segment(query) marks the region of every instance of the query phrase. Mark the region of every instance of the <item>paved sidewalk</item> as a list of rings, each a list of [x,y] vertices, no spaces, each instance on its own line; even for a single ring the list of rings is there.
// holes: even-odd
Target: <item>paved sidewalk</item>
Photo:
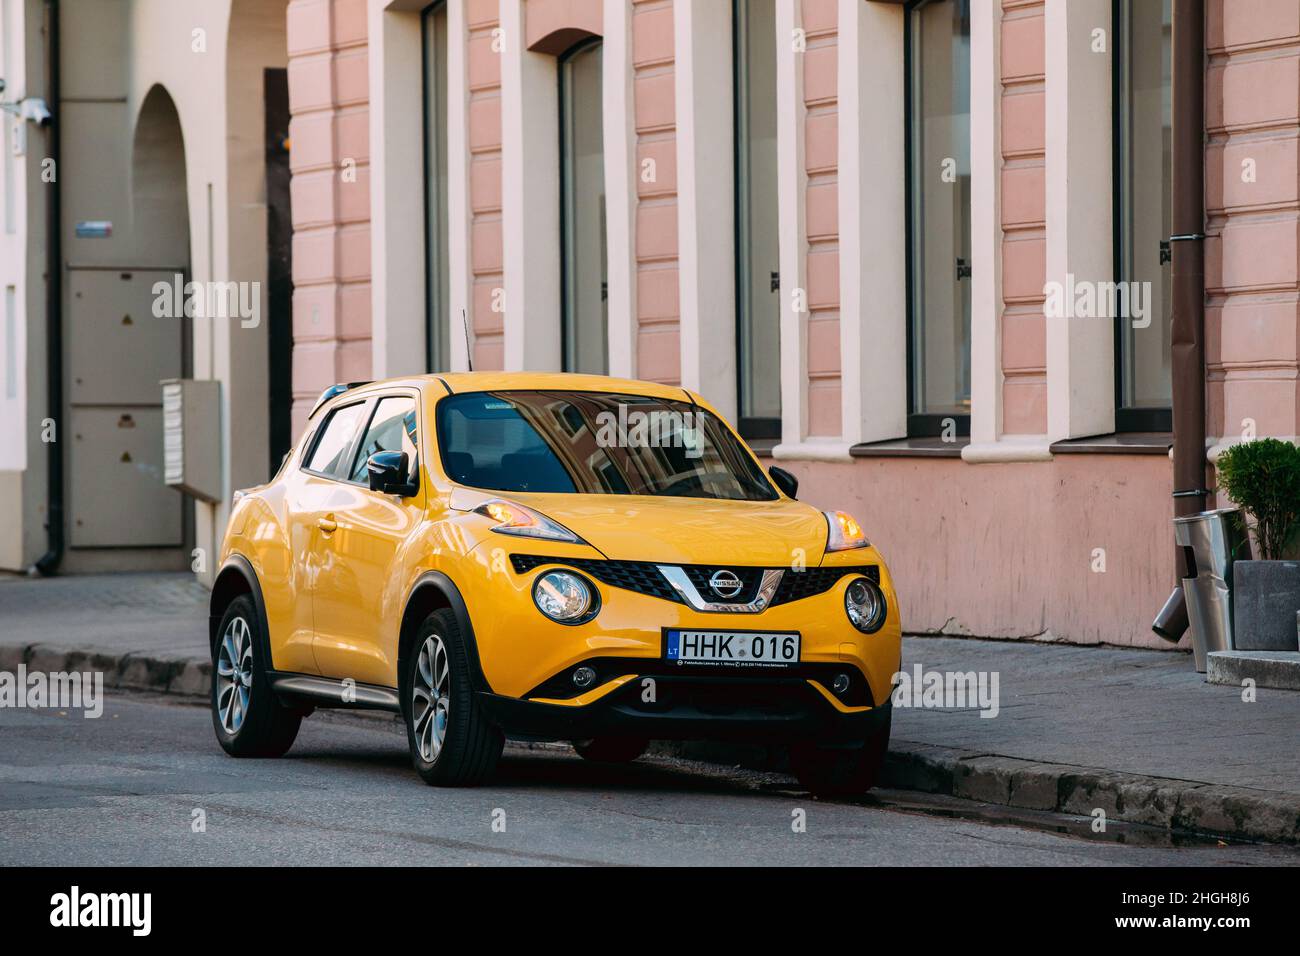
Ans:
[[[888,784],[969,797],[987,802],[1087,814],[1101,806],[1110,817],[1265,839],[1300,841],[1300,693],[1260,688],[1255,703],[1243,702],[1240,688],[1206,684],[1186,653],[913,636],[905,641],[903,667],[945,672],[996,672],[999,680],[999,713],[984,719],[977,709],[895,709]],[[0,670],[13,670],[19,661],[43,670],[103,668],[109,684],[193,695],[206,693],[209,669],[206,646],[207,591],[187,574],[123,574],[40,579],[0,578]],[[733,763],[740,756],[720,750],[714,756]]]
[[[919,663],[929,671],[998,671],[1001,709],[996,718],[981,718],[976,710],[895,710],[894,735],[899,739],[1033,760],[1109,769],[1114,771],[1300,794],[1300,693],[1260,688],[1255,703],[1243,703],[1241,688],[1209,684],[1194,671],[1190,653],[1018,642],[918,637],[905,640],[904,669]]]
[[[71,575],[46,579],[0,575],[0,646],[40,644],[65,649],[153,655],[167,659],[207,658],[207,610],[209,591],[189,573]]]

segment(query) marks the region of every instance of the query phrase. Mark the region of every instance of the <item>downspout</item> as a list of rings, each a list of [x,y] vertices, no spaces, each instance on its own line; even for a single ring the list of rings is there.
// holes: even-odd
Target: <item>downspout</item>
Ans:
[[[1203,511],[1207,504],[1205,331],[1204,316],[1204,0],[1172,0],[1172,194],[1171,198],[1172,304],[1171,374],[1172,378],[1174,515],[1181,517]],[[1160,635],[1176,641],[1187,626],[1181,586],[1166,604],[1152,628]],[[1175,560],[1181,576],[1191,569],[1182,569],[1183,557],[1179,553]]]
[[[48,442],[47,526],[48,550],[34,565],[39,574],[48,576],[56,572],[64,554],[64,460],[59,432],[67,433],[63,420],[62,269],[61,233],[61,146],[60,51],[58,0],[45,0],[45,25],[46,95],[52,116],[47,129],[48,158],[53,161],[54,179],[46,185],[46,325],[47,413],[56,423],[55,440]]]

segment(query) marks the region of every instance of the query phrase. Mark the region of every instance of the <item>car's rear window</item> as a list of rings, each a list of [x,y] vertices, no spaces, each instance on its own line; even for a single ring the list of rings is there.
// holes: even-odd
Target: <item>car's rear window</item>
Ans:
[[[599,392],[510,390],[457,394],[441,399],[437,409],[437,433],[444,470],[453,481],[471,487],[496,491],[642,495],[771,501],[778,496],[752,457],[723,423],[694,403]]]

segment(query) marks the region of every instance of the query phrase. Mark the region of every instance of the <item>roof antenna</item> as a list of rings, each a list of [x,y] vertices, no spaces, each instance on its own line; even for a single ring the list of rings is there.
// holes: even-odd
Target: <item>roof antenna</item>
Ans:
[[[468,371],[472,372],[472,349],[470,341],[470,335],[466,311],[462,306],[462,319],[467,351],[466,356]]]

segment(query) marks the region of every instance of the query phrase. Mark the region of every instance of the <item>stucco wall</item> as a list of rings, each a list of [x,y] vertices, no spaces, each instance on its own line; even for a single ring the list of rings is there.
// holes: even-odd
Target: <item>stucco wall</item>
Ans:
[[[1207,20],[1206,149],[1206,311],[1209,435],[1230,441],[1252,433],[1294,437],[1300,433],[1300,348],[1300,173],[1297,159],[1300,122],[1300,6],[1292,0],[1209,0]]]
[[[365,0],[291,0],[287,13],[288,70],[291,119],[291,194],[293,225],[294,333],[293,366],[293,434],[300,433],[308,411],[323,389],[337,382],[371,378],[370,197],[369,91]]]
[[[1046,322],[1044,316],[1044,291],[1046,246],[1045,129],[1044,7],[1042,0],[1004,0],[1001,33],[1002,122],[1002,286],[1003,298],[1001,367],[1003,374],[1003,429],[1006,434],[1044,434],[1047,430]]]
[[[494,31],[499,30],[499,12],[496,0],[469,0],[466,5],[468,64],[468,131],[471,187],[470,262],[472,277],[471,305],[473,334],[473,368],[486,370],[503,369],[504,343],[504,314],[500,307],[500,290],[504,288],[502,226],[502,195],[501,56],[493,49]],[[498,307],[494,310],[494,296]]]
[[[1076,400],[1048,370],[1048,325],[1044,315],[1048,222],[1047,51],[1071,42],[1055,0],[994,0],[992,37],[972,62],[987,64],[979,117],[997,115],[984,140],[999,189],[977,246],[999,250],[996,291],[972,319],[977,328],[998,330],[997,347],[979,359],[985,407],[1000,405],[995,427],[970,459],[847,459],[846,388],[868,389],[857,363],[844,367],[845,323],[863,320],[841,312],[844,203],[852,171],[840,138],[854,58],[839,48],[845,35],[901,53],[900,21],[879,11],[858,20],[846,0],[778,0],[778,21],[800,27],[805,49],[791,57],[798,94],[777,107],[799,139],[797,175],[783,174],[786,207],[802,218],[792,257],[807,300],[797,348],[803,353],[786,395],[803,403],[799,433],[782,436],[809,501],[858,511],[900,577],[908,629],[1163,646],[1148,633],[1151,617],[1173,583],[1168,460],[1161,456],[1048,455],[1048,391],[1061,403]],[[1300,201],[1296,132],[1300,122],[1300,14],[1292,0],[1210,0],[1208,7],[1207,131],[1207,307],[1211,435],[1235,434],[1248,417],[1263,435],[1299,433]],[[299,404],[333,381],[368,376],[369,342],[365,35],[364,0],[292,0],[289,18],[295,185],[295,379]],[[679,97],[691,74],[685,7],[668,0],[629,0],[626,9],[592,0],[523,0],[521,22],[526,46],[572,30],[626,29],[628,94],[624,120],[632,157],[626,251],[632,311],[626,355],[637,376],[664,382],[682,382],[687,344],[696,335],[681,231],[694,202],[682,157],[695,134]],[[498,0],[463,0],[465,121],[462,144],[468,152],[468,277],[475,369],[505,365],[506,314],[493,304],[506,279],[502,98],[502,8]],[[902,117],[866,102],[886,138],[902,135]],[[1095,389],[1109,390],[1114,371],[1098,362],[1084,370]],[[346,155],[357,159],[357,184],[341,183],[338,165]],[[414,0],[369,0],[375,9],[417,10]],[[903,332],[901,307],[872,325]],[[1242,180],[1242,160],[1255,159],[1256,180]],[[1067,202],[1109,201],[1092,190]],[[607,157],[618,128],[606,127]],[[424,322],[414,314],[387,321]],[[731,321],[709,313],[700,322]],[[1106,571],[1093,570],[1103,551]]]
[[[840,307],[836,114],[838,106],[837,7],[835,0],[802,0],[802,21],[807,47],[803,57],[806,191],[805,202],[808,366],[807,401],[808,435],[813,436],[838,436],[841,432]]]
[[[642,379],[675,384],[681,381],[676,154],[677,149],[674,76],[674,30],[672,0],[637,0],[633,6],[632,33],[633,86],[637,171],[646,170],[645,160],[653,160],[653,175],[637,175],[637,201],[635,231],[637,333],[636,338],[637,373]]]
[[[800,498],[823,508],[845,509],[858,516],[870,540],[882,551],[898,586],[904,629],[909,633],[936,633],[1169,648],[1150,631],[1151,620],[1174,584],[1169,460],[1160,456],[1059,455],[1050,463],[1025,462],[969,466],[954,458],[864,459],[849,463],[781,463],[800,477]]]

